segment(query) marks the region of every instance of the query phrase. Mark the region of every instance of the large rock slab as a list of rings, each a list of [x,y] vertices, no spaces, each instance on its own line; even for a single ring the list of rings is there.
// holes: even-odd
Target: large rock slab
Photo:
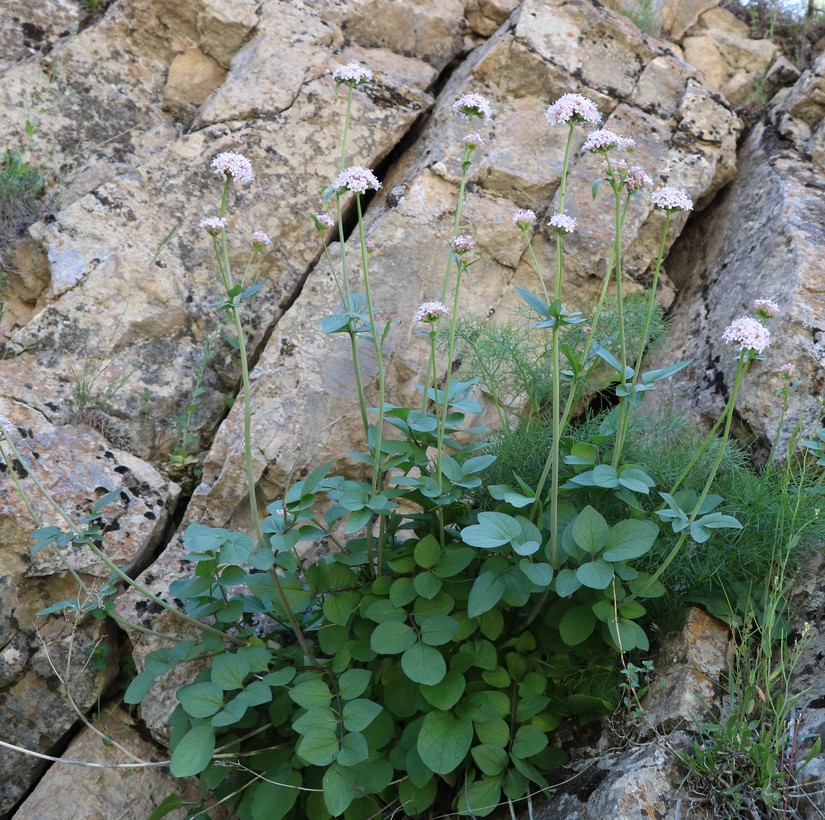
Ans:
[[[788,418],[821,427],[821,400],[825,376],[825,237],[821,229],[825,208],[821,179],[825,163],[825,138],[822,73],[825,65],[821,57],[773,109],[768,119],[756,127],[740,149],[738,176],[711,207],[697,217],[678,241],[666,263],[668,274],[679,289],[666,344],[652,358],[659,362],[692,359],[694,363],[652,394],[651,405],[663,409],[677,410],[712,423],[727,400],[736,368],[736,350],[722,341],[722,330],[738,316],[751,312],[754,298],[773,298],[783,313],[769,325],[774,337],[763,361],[753,364],[737,398],[737,409],[744,429],[770,442],[776,435],[782,404],[776,393],[785,385],[779,367],[791,361],[801,384],[790,398]],[[782,431],[778,445],[783,449],[790,437],[792,422]]]
[[[49,751],[78,720],[64,686],[82,712],[90,708],[116,673],[119,662],[112,635],[100,621],[68,611],[40,618],[35,613],[57,602],[76,597],[84,605],[110,575],[112,571],[84,547],[70,547],[58,553],[50,548],[31,554],[35,523],[5,464],[0,470],[0,707],[0,720],[5,741],[36,751]],[[118,565],[138,568],[146,564],[162,537],[177,500],[178,487],[161,476],[154,468],[128,453],[113,448],[101,434],[86,426],[55,426],[24,402],[0,397],[0,413],[8,421],[10,434],[21,457],[12,461],[14,473],[28,499],[32,512],[43,525],[66,526],[25,472],[32,469],[45,489],[77,523],[104,494],[120,488],[119,496],[106,509],[102,522],[107,556]],[[30,788],[32,778],[43,768],[40,760],[0,748],[0,813],[7,811]],[[89,664],[86,654],[95,651],[106,660],[101,669]],[[81,592],[68,572],[69,568],[80,577],[89,592]]]

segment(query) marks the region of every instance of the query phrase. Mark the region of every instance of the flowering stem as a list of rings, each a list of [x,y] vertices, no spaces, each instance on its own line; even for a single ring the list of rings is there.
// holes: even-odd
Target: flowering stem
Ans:
[[[766,472],[772,464],[774,459],[777,446],[783,427],[789,401],[789,385],[785,385],[787,387],[780,392],[783,397],[783,403],[777,428],[768,459],[762,472]]]
[[[534,250],[529,233],[525,231],[527,246],[531,256],[543,293],[546,304],[550,305],[550,299],[542,270]]]
[[[438,401],[437,368],[436,370],[436,344],[437,332],[434,323],[429,331],[430,347],[430,353],[428,365],[427,378],[424,387],[424,402],[425,400],[424,412],[426,413],[427,392],[428,393],[430,378],[432,378],[434,409],[434,413],[437,420],[440,415],[440,409]]]
[[[473,149],[468,144],[465,148],[462,163],[462,175],[460,181],[459,191],[453,229],[453,237],[458,236],[463,209],[466,185],[472,163],[470,159]],[[452,254],[449,253],[442,288],[441,301],[445,302],[447,297],[452,261]],[[465,133],[469,134],[472,121],[472,116],[468,116],[467,129]]]
[[[704,487],[685,528],[673,548],[658,568],[643,586],[626,599],[627,602],[634,600],[655,584],[678,554],[688,537],[691,527],[699,514],[714,481],[726,449],[729,438],[733,418],[735,397],[750,363],[750,351],[743,350],[740,355],[734,382],[730,399],[723,414],[725,421],[725,426],[716,457],[706,480]]]
[[[455,333],[457,321],[461,280],[466,264],[463,260],[458,260],[457,272],[451,320],[447,359],[447,367],[444,388],[444,399],[440,417],[438,420],[436,458],[437,470],[437,480],[440,487],[442,478],[442,465],[441,461],[447,416],[450,403],[450,393],[452,370],[452,364],[455,345]]]
[[[348,136],[351,114],[351,106],[354,88],[351,84],[348,91],[347,102],[342,140],[342,149],[339,164],[339,174],[343,172],[346,162],[346,156],[348,145]]]
[[[648,300],[645,320],[640,338],[638,351],[631,383],[629,394],[623,401],[614,453],[614,458],[622,451],[629,424],[631,403],[636,395],[636,388],[641,370],[642,361],[647,344],[649,330],[655,303],[655,299],[671,217],[670,209],[665,211],[666,220],[659,247],[658,255]]]
[[[615,214],[614,253],[617,294],[617,317],[620,353],[619,359],[620,365],[619,384],[624,387],[627,377],[627,356],[624,315],[621,248],[621,237],[623,225],[623,210],[621,206],[621,189],[617,188],[615,192]],[[628,397],[622,397],[620,401],[618,430],[611,464],[614,469],[618,467],[624,443],[623,438],[623,431],[627,426],[631,404]]]
[[[376,491],[379,483],[383,432],[385,384],[382,354],[383,339],[378,332],[372,299],[369,279],[368,258],[363,222],[360,194],[356,194],[356,203],[365,295],[370,324],[372,338],[375,349],[379,392],[378,403],[378,420],[376,428],[375,459],[373,468],[372,489],[373,495]]]
[[[553,377],[552,396],[552,440],[551,451],[544,467],[536,492],[536,498],[533,509],[534,515],[538,512],[542,491],[550,471],[552,471],[550,493],[551,515],[549,552],[548,556],[551,566],[557,567],[558,545],[558,531],[559,462],[561,429],[560,394],[561,388],[560,355],[560,341],[559,336],[561,316],[561,309],[559,308],[556,322],[552,328],[552,373]],[[566,143],[559,190],[559,213],[563,214],[566,183],[575,125],[571,122]],[[563,231],[558,228],[556,243],[556,270],[554,282],[554,302],[557,306],[560,302],[563,270]]]

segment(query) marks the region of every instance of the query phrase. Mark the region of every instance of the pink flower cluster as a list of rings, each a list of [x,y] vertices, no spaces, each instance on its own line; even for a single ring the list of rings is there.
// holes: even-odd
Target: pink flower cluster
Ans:
[[[666,211],[677,211],[675,210],[689,211],[693,211],[693,202],[683,190],[668,186],[665,186],[651,194],[651,199],[654,205]]]
[[[582,122],[586,122],[596,125],[601,124],[602,118],[595,103],[580,94],[571,93],[564,95],[547,108],[545,117],[549,123],[574,125]]]
[[[199,223],[199,227],[203,228],[208,233],[213,236],[219,235],[222,230],[226,228],[227,222],[226,218],[220,217],[209,217],[204,219]]]
[[[369,69],[354,61],[337,68],[333,71],[333,78],[336,84],[343,84],[348,85],[353,88],[359,85],[372,82],[373,78],[373,72]]]
[[[590,133],[583,144],[582,151],[605,152],[615,148],[621,150],[631,150],[635,148],[635,140],[622,137],[607,129],[600,129]]]
[[[375,176],[372,171],[361,166],[351,166],[343,171],[338,177],[335,183],[335,187],[337,191],[347,190],[358,194],[362,194],[366,193],[367,189],[377,190],[381,188],[381,184]]]
[[[419,326],[423,326],[434,323],[443,317],[449,316],[449,310],[441,301],[427,301],[420,304],[414,315],[414,320]]]
[[[335,223],[331,217],[325,213],[316,213],[315,216],[316,220],[322,225],[326,227],[334,227]]]
[[[451,250],[458,255],[466,254],[474,249],[474,242],[472,237],[468,235],[456,235],[451,242]]]
[[[232,177],[235,181],[246,182],[251,182],[253,179],[253,172],[251,164],[247,158],[240,153],[230,152],[222,152],[217,155],[211,163],[211,167],[220,173],[228,177]]]
[[[625,179],[626,189],[630,192],[645,189],[649,190],[653,187],[654,183],[651,177],[647,174],[642,166],[638,165],[632,165],[628,170]]]
[[[577,220],[574,218],[564,214],[558,213],[554,213],[551,218],[548,224],[561,232],[569,234],[574,232],[577,226]]]
[[[463,144],[472,150],[475,150],[481,147],[484,143],[483,137],[476,133],[469,133],[463,137]]]
[[[263,231],[254,231],[252,234],[252,242],[253,248],[261,248],[265,246],[269,246],[271,243],[270,237]]]
[[[796,371],[796,367],[793,363],[789,362],[782,365],[779,369],[782,374],[785,378],[790,379],[795,375]]]
[[[478,117],[485,121],[490,120],[493,116],[493,110],[488,100],[483,96],[477,93],[469,93],[462,96],[453,103],[452,109],[455,115],[465,119],[470,119],[473,117]]]
[[[774,318],[780,314],[780,307],[774,302],[767,299],[758,299],[753,302],[753,307],[757,315],[762,319],[767,319]]]
[[[769,330],[757,320],[750,317],[743,316],[738,318],[723,331],[723,338],[726,342],[738,344],[741,350],[751,350],[760,355],[771,343],[771,335]]]
[[[532,209],[519,209],[514,211],[512,217],[513,224],[517,226],[520,229],[525,231],[534,225],[538,218]]]

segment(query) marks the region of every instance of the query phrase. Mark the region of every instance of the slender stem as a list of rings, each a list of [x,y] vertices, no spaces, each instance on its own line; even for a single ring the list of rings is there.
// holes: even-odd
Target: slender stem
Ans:
[[[545,302],[549,307],[550,300],[546,285],[540,264],[535,253],[529,233],[525,232],[527,242],[527,246],[529,251],[542,289]]]
[[[470,158],[473,150],[470,146],[465,146],[462,163],[462,175],[460,180],[459,191],[456,210],[453,227],[453,237],[458,235],[463,209],[466,186],[471,166]],[[442,287],[441,302],[446,300],[449,287],[449,281],[453,259],[451,252],[447,258],[447,263]],[[473,117],[469,115],[465,134],[469,134]]]
[[[622,220],[621,189],[617,187],[615,191],[615,215],[614,250],[617,296],[617,316],[620,353],[619,360],[620,364],[619,385],[624,387],[627,377],[627,357],[623,295],[621,234],[623,225]],[[611,464],[614,469],[618,467],[620,461],[624,443],[621,430],[626,429],[631,405],[628,397],[621,397],[620,401],[618,430]]]
[[[441,462],[446,423],[450,402],[450,392],[452,373],[452,365],[455,346],[455,336],[462,274],[466,268],[466,263],[460,260],[457,267],[457,272],[453,303],[447,358],[447,365],[444,388],[444,399],[440,417],[438,419],[436,457],[436,464],[437,480],[440,487],[442,476],[442,462]]]
[[[789,401],[790,382],[788,382],[785,388],[780,392],[783,397],[783,403],[778,424],[776,433],[771,448],[769,456],[764,468],[763,472],[767,472],[774,460],[777,446],[783,427]]]
[[[620,422],[616,442],[615,452],[621,453],[623,448],[629,424],[631,403],[635,396],[636,388],[641,371],[642,362],[648,340],[648,335],[655,303],[655,299],[671,216],[670,211],[666,211],[666,219],[659,247],[656,265],[654,271],[642,333],[640,337],[639,346],[630,388],[629,395],[623,400],[627,407],[627,411],[620,415]]]
[[[348,91],[346,113],[345,112],[344,129],[342,139],[342,148],[339,163],[339,173],[343,172],[345,167],[348,142],[349,127],[351,115],[351,107],[354,88],[350,84]]]
[[[743,350],[740,355],[730,400],[726,407],[725,416],[725,426],[719,446],[718,452],[707,478],[702,492],[689,519],[688,523],[677,542],[664,560],[653,574],[642,587],[630,596],[627,601],[633,600],[655,584],[678,554],[688,537],[691,528],[711,488],[726,450],[733,418],[735,397],[750,363],[750,352]]]

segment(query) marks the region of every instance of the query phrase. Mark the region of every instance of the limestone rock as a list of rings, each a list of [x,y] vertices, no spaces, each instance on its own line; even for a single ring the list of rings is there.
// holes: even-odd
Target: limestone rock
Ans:
[[[823,285],[825,274],[825,240],[819,227],[825,204],[820,179],[825,164],[823,119],[825,106],[816,102],[824,64],[821,57],[773,110],[770,122],[757,126],[740,150],[737,178],[714,205],[696,219],[678,241],[667,262],[667,273],[679,289],[667,343],[652,357],[655,362],[671,362],[691,358],[693,364],[651,395],[650,404],[714,421],[728,397],[734,375],[736,351],[721,340],[723,329],[737,317],[751,311],[754,298],[772,298],[781,308],[783,313],[769,324],[774,338],[763,359],[752,366],[737,397],[737,411],[745,429],[769,442],[775,439],[782,404],[775,394],[784,384],[778,368],[787,361],[795,364],[801,385],[791,396],[787,418],[798,419],[809,428],[821,426],[819,402],[825,380],[825,341]],[[786,424],[778,443],[781,450],[787,444],[791,431]]]
[[[167,109],[180,115],[184,115],[207,99],[223,81],[227,71],[216,61],[197,48],[193,48],[176,56],[170,65],[164,92],[164,104]]]
[[[767,72],[779,55],[778,47],[769,39],[758,40],[750,38],[747,26],[727,10],[715,8],[702,13],[697,24],[681,42],[685,60],[702,71],[709,82],[721,91],[732,104],[737,105],[753,100],[757,94]]]
[[[88,710],[117,671],[117,653],[112,654],[102,673],[87,665],[84,651],[92,651],[98,642],[111,640],[98,621],[69,612],[40,618],[35,613],[62,600],[77,598],[84,605],[112,572],[84,547],[68,547],[59,555],[50,548],[31,554],[35,525],[5,465],[0,472],[0,618],[0,717],[4,740],[37,751],[48,751],[77,720],[56,676],[63,675],[80,710]],[[6,379],[0,392],[0,414],[10,422],[10,433],[21,457],[12,461],[13,472],[30,501],[32,511],[44,525],[65,525],[25,473],[28,466],[45,488],[77,523],[105,493],[120,487],[119,497],[105,509],[102,523],[106,555],[119,566],[143,565],[160,539],[177,500],[178,489],[147,464],[112,447],[99,433],[83,425],[53,425],[20,399],[26,388]],[[0,812],[6,811],[29,789],[30,779],[42,766],[36,759],[3,749],[0,753]],[[78,574],[89,591],[81,592],[66,568]],[[70,653],[74,660],[66,670]]]
[[[68,805],[82,809],[83,816],[127,820],[145,820],[168,794],[179,794],[190,800],[197,800],[197,786],[193,780],[173,778],[165,768],[154,766],[127,768],[94,768],[65,764],[54,764],[19,808],[15,816],[23,820],[65,820]],[[108,764],[134,764],[136,760],[149,763],[162,761],[166,756],[139,735],[127,713],[120,709],[104,710],[97,728],[112,738],[134,757],[130,757],[110,743],[104,743],[101,737],[87,727],[70,743],[63,756],[68,760]],[[174,820],[182,820],[186,813],[183,808],[166,815]]]
[[[23,3],[3,4],[0,8],[0,74],[15,61],[22,60],[55,43],[59,38],[69,36],[76,30],[84,16],[82,5],[71,0],[45,0],[37,3]]]
[[[495,33],[500,26],[519,5],[518,0],[467,0],[465,7],[465,13],[468,23],[473,31],[479,35],[487,37]]]

